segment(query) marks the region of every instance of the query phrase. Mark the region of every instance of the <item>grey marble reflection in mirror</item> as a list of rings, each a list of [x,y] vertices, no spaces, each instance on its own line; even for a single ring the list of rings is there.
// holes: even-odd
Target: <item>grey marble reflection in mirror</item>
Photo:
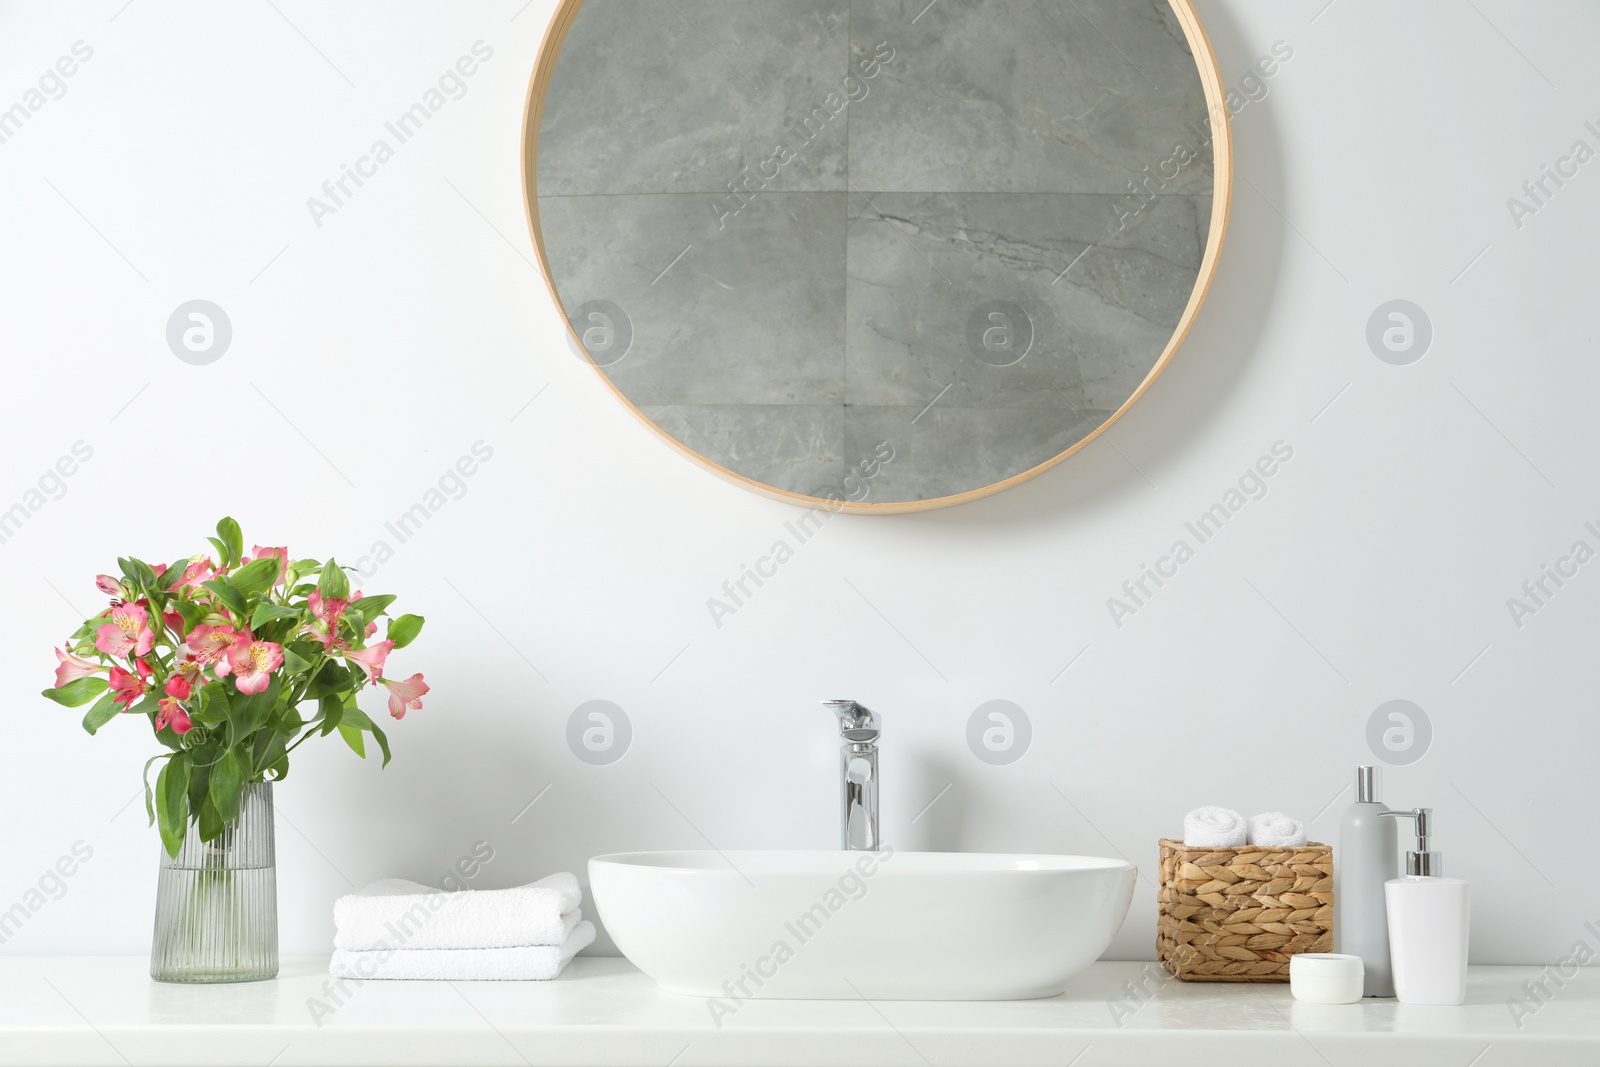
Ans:
[[[1165,364],[1197,311],[1222,241],[1228,191],[1228,132],[1214,62],[1188,0],[566,0],[555,17],[531,92],[527,152],[531,219],[547,278],[583,349],[621,395],[660,430],[711,466],[774,495],[839,500],[852,510],[911,510],[973,498],[1043,469],[1073,451],[1136,398]]]

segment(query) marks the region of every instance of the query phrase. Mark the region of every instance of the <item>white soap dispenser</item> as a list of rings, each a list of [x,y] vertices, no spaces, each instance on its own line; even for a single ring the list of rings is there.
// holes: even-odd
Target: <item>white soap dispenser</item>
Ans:
[[[1465,880],[1443,877],[1440,853],[1429,850],[1433,814],[1431,808],[1416,808],[1411,811],[1384,811],[1381,816],[1414,819],[1417,847],[1406,853],[1405,875],[1385,882],[1385,892],[1393,983],[1399,1001],[1412,1004],[1457,1005],[1465,1002],[1469,931],[1470,887]]]

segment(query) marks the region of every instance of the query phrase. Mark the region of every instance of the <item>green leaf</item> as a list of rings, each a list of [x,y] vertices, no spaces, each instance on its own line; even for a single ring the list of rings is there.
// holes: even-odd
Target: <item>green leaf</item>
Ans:
[[[318,589],[324,598],[346,599],[349,595],[350,589],[347,575],[334,559],[330,558],[322,570],[318,583]]]
[[[266,623],[282,618],[293,617],[298,617],[302,614],[301,609],[275,604],[269,601],[263,600],[257,606],[251,616],[250,623],[252,629],[258,629]],[[260,562],[276,562],[275,560],[259,561]],[[238,576],[234,583],[238,585]]]
[[[337,694],[326,694],[319,698],[319,717],[322,724],[320,732],[322,736],[328,736],[341,722],[344,715],[344,709],[342,701]]]
[[[207,613],[205,609],[194,603],[183,599],[174,598],[170,606],[183,617],[185,630],[191,629],[201,621]]]
[[[42,695],[67,707],[76,707],[88,702],[108,689],[107,679],[96,676],[86,676],[74,680],[62,687],[43,690]]]
[[[249,762],[240,745],[234,745],[211,769],[208,792],[209,799],[225,823],[233,823],[238,817],[243,789],[250,770]]]
[[[142,561],[131,557],[118,559],[119,566],[129,583],[146,591],[158,589],[157,579],[152,569]]]
[[[371,621],[381,616],[386,610],[397,598],[389,593],[361,598],[352,602],[349,606],[349,610],[360,614],[364,621]]]
[[[355,688],[357,683],[353,681],[350,672],[339,663],[329,659],[317,673],[304,695],[308,699],[315,699],[331,693],[338,693]]]
[[[226,543],[216,537],[208,537],[207,539],[217,552],[217,557],[219,561],[226,561],[228,554],[228,547]]]
[[[190,708],[190,715],[192,720],[203,725],[217,725],[228,720],[230,713],[230,702],[225,685],[221,682],[212,682],[205,685],[201,692],[201,701],[197,708]]]
[[[263,774],[272,767],[282,764],[286,772],[287,765],[286,752],[289,736],[282,733],[271,733],[263,732],[257,735],[257,742],[252,758],[253,774],[258,775]]]
[[[374,724],[369,728],[378,742],[380,748],[383,753],[383,759],[381,767],[386,767],[392,757],[387,739],[385,733]]]
[[[187,793],[190,813],[198,812],[208,797],[211,771],[221,747],[213,742],[199,748],[191,751],[188,758],[191,766],[189,787]]]
[[[365,755],[363,734],[358,728],[341,723],[337,728],[340,734],[350,748],[359,756],[364,759]]]
[[[176,857],[184,838],[189,812],[187,792],[189,775],[189,767],[183,756],[179,755],[170,759],[158,777],[156,792],[158,822],[163,843],[169,856]]]
[[[246,596],[256,595],[270,588],[277,579],[282,564],[276,557],[263,557],[247,564],[231,575],[231,580],[236,588]]]
[[[222,542],[226,557],[220,565],[224,567],[230,567],[242,557],[243,551],[243,537],[238,523],[232,517],[225,517],[217,523],[217,533]]]
[[[396,649],[406,647],[420,634],[425,621],[423,617],[411,614],[404,614],[392,620],[387,626],[386,638],[394,643]]]
[[[181,580],[188,565],[188,560],[179,560],[168,566],[158,580],[160,590],[168,591]]]
[[[279,677],[275,674],[270,678],[267,688],[256,694],[229,694],[229,718],[234,725],[237,738],[246,738],[267,721],[275,708],[281,689]]]
[[[247,608],[245,597],[225,578],[207,580],[202,583],[204,587],[212,591],[222,602],[226,606],[236,614],[242,616],[246,614]]]
[[[107,692],[91,707],[82,720],[83,727],[89,734],[94,735],[98,729],[117,716],[120,710],[114,699],[115,694]]]
[[[356,707],[350,706],[344,709],[343,720],[340,726],[341,732],[347,728],[353,726],[364,731],[371,732],[377,741],[384,755],[383,767],[392,759],[386,736],[367,714]]]
[[[159,701],[162,696],[161,691],[152,689],[141,700],[127,708],[126,713],[131,714],[145,715],[152,723],[159,710]]]
[[[345,714],[345,721],[363,730],[372,730],[374,725],[368,714],[352,704],[344,708]]]
[[[282,669],[290,675],[297,675],[308,670],[311,665],[311,661],[303,657],[290,645],[283,645],[284,664]]]
[[[144,786],[145,798],[148,820],[148,825],[154,825],[156,820],[156,813],[154,803],[154,795],[148,780],[148,772],[151,764],[160,759],[171,759],[170,754],[159,754],[152,757],[146,762],[142,776]]]
[[[197,821],[202,841],[209,842],[214,840],[221,836],[225,828],[225,824],[208,796],[200,806]]]

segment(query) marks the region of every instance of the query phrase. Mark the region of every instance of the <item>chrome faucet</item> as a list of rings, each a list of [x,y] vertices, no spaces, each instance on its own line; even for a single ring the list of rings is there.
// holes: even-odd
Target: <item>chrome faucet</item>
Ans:
[[[852,700],[829,700],[822,702],[834,711],[839,721],[841,740],[841,847],[848,851],[878,851],[881,847],[879,835],[878,744],[881,728],[880,720],[872,711]]]

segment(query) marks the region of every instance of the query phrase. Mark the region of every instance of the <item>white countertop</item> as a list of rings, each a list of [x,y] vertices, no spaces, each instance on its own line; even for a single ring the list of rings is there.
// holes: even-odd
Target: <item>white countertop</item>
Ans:
[[[1025,1002],[749,1001],[716,1026],[706,1001],[664,993],[623,959],[579,958],[553,983],[350,982],[340,1004],[326,990],[325,959],[287,958],[276,981],[222,986],[182,986],[151,982],[143,957],[0,957],[0,1065],[269,1065],[571,1065],[588,1064],[693,1067],[697,1065],[988,1065],[1237,1067],[1242,1061],[1314,1067],[1486,1067],[1600,1065],[1600,974],[1590,969],[1571,979],[1519,1027],[1506,1003],[1543,972],[1533,967],[1473,967],[1466,1006],[1427,1008],[1385,1000],[1333,1007],[1295,1003],[1286,986],[1164,982],[1156,964],[1096,963],[1059,998]],[[1142,1004],[1124,985],[1144,981]],[[331,1013],[312,1017],[318,998]]]

